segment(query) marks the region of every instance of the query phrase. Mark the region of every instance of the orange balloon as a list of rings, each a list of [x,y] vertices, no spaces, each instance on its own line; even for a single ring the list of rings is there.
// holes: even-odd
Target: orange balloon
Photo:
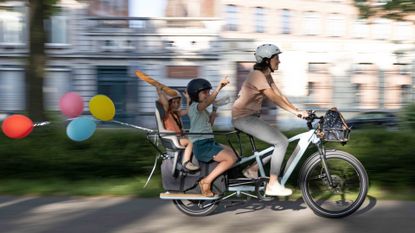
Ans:
[[[17,114],[8,117],[3,121],[2,126],[1,125],[2,130],[7,137],[14,139],[21,139],[29,135],[33,129],[33,123],[31,119],[23,115]]]

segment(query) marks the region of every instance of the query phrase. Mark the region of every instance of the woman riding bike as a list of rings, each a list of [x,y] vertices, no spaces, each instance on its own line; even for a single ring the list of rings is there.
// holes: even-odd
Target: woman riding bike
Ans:
[[[280,132],[277,127],[270,125],[259,117],[261,110],[263,101],[265,97],[281,108],[293,114],[298,117],[307,117],[307,111],[301,111],[294,106],[282,93],[275,83],[272,77],[272,73],[277,70],[280,62],[279,58],[280,50],[276,45],[270,44],[263,44],[257,48],[255,53],[256,63],[246,79],[242,85],[237,99],[234,103],[232,109],[232,122],[234,127],[263,141],[276,146],[272,155],[262,161],[266,163],[271,159],[270,177],[265,194],[271,196],[288,196],[292,194],[292,190],[285,187],[278,182],[278,177],[288,144],[288,138]],[[249,178],[258,178],[258,165],[255,163],[243,171],[244,175]]]

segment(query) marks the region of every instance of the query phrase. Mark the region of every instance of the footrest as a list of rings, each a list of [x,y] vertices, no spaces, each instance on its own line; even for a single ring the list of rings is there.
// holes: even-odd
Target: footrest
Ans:
[[[216,200],[220,198],[219,194],[212,197],[208,197],[204,196],[201,194],[195,194],[177,193],[166,192],[164,193],[160,193],[160,199],[177,200]]]

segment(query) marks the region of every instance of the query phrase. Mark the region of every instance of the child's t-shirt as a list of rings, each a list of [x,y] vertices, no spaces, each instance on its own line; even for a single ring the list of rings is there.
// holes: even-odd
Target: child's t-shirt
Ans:
[[[211,125],[209,121],[209,113],[206,109],[200,112],[197,108],[198,102],[193,102],[190,106],[189,108],[188,115],[190,119],[190,124],[191,124],[189,132],[192,133],[213,133],[213,130]],[[193,142],[205,139],[214,138],[213,134],[209,135],[198,135],[194,134],[196,135],[189,135],[189,139]]]
[[[167,130],[170,130],[180,134],[182,133],[182,125],[180,117],[178,114],[173,112],[169,110],[170,111],[167,111],[165,116],[163,120],[164,125]]]

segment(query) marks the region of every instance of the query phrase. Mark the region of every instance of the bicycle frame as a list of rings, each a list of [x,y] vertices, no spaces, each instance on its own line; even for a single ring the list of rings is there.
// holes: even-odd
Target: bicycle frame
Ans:
[[[315,133],[315,129],[312,129],[307,132],[301,133],[288,139],[289,143],[294,141],[299,140],[296,147],[293,152],[289,158],[282,176],[280,183],[284,186],[289,178],[303,155],[310,144],[311,143],[318,145],[319,149],[321,146],[321,140],[317,137]],[[246,163],[255,159],[258,165],[259,169],[259,173],[261,177],[266,177],[266,176],[263,164],[262,159],[268,157],[274,149],[274,146],[271,146],[263,150],[259,151],[254,149],[254,154],[250,156],[241,158],[241,160],[236,163],[233,167],[236,167],[242,164]]]

